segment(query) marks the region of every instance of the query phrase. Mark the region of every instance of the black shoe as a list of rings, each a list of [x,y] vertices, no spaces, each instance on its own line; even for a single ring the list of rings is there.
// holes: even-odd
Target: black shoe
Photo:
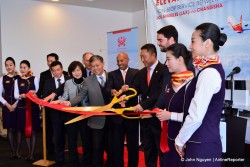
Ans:
[[[22,159],[22,156],[20,155],[16,155],[16,159],[19,159],[17,160]]]

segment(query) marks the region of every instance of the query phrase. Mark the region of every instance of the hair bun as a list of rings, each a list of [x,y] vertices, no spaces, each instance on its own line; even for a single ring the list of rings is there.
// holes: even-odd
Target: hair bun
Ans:
[[[221,33],[220,36],[219,42],[219,46],[223,46],[227,40],[227,35],[223,33]]]

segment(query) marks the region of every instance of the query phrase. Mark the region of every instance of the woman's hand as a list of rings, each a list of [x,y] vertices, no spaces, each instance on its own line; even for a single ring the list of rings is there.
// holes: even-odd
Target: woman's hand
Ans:
[[[5,105],[8,109],[10,112],[14,111],[11,105],[7,102],[6,101]]]
[[[60,104],[67,106],[71,106],[71,103],[68,101],[62,101]]]
[[[11,107],[12,107],[13,111],[16,109],[18,102],[17,100]]]
[[[62,100],[59,99],[59,100],[49,102],[52,104],[61,104]]]
[[[177,152],[182,159],[184,156],[184,149],[185,145],[183,146],[182,147],[175,144],[175,147]]]
[[[20,93],[19,98],[26,98],[26,94],[21,94]]]
[[[170,120],[171,118],[171,112],[167,111],[166,109],[162,110],[160,109],[158,113],[156,113],[156,117],[161,121]]]

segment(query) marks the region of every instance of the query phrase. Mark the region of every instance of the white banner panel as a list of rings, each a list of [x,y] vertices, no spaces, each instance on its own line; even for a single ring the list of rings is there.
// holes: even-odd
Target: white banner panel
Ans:
[[[184,44],[189,47],[192,32],[194,31],[195,27],[204,22],[211,22],[217,24],[228,37],[226,44],[221,48],[219,54],[222,60],[226,75],[230,73],[235,66],[239,66],[241,68],[241,72],[234,77],[237,79],[243,79],[250,80],[250,24],[250,1],[248,0],[146,0],[147,26],[148,42],[157,45],[157,38],[156,40],[157,31],[164,26],[169,25],[174,25],[177,29],[179,33],[179,42]],[[158,51],[158,58],[161,62],[165,62],[165,54],[160,52],[159,47],[157,47]]]

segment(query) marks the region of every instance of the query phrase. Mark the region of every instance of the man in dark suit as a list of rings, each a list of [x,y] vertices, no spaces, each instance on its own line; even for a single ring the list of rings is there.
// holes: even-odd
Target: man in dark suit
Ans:
[[[93,53],[89,52],[85,52],[82,57],[82,64],[84,64],[84,68],[85,66],[83,73],[83,77],[85,78],[93,74],[91,67],[91,65],[89,61],[90,59],[93,55]]]
[[[138,105],[135,106],[135,111],[151,110],[154,106],[160,94],[161,94],[164,78],[167,74],[167,67],[159,62],[157,59],[157,54],[156,47],[152,44],[147,44],[141,47],[141,54],[140,52],[141,59],[145,67],[139,71],[134,84],[136,89],[141,96],[141,100]],[[161,128],[160,121],[153,115],[148,115],[143,117],[141,121],[142,141],[144,151],[146,166],[149,167],[157,167],[157,158],[160,153],[160,138]]]
[[[114,167],[124,167],[124,139],[126,135],[126,137],[128,152],[128,167],[138,167],[139,149],[138,143],[139,137],[139,119],[125,119],[120,116],[114,116],[111,118],[113,125],[114,123],[113,130],[113,150],[112,148],[113,153]],[[118,93],[122,86],[127,85],[128,87],[132,87],[135,78],[139,70],[128,67],[129,59],[127,53],[123,52],[117,55],[117,65],[120,68],[109,73],[109,77],[106,90],[108,94],[113,96]],[[137,98],[133,98],[126,102],[124,107],[129,107],[134,106],[138,103]],[[117,105],[113,107],[121,108],[121,105]]]
[[[58,55],[55,53],[51,53],[47,55],[47,64],[49,68],[49,69],[40,73],[39,88],[36,94],[39,98],[43,98],[47,96],[43,96],[43,90],[45,82],[47,79],[51,79],[53,76],[51,69],[51,63],[55,61],[58,61],[59,59]],[[47,113],[49,112],[45,112],[46,118],[46,144],[47,148],[48,156],[49,159],[53,159],[54,150],[53,133],[52,122],[50,116],[51,115]],[[67,72],[63,71],[64,75],[67,75]]]
[[[85,79],[84,80],[82,88],[78,95],[71,100],[62,102],[60,103],[69,106],[76,106],[80,102],[86,97],[88,97],[89,101],[89,106],[102,106],[108,103],[109,103],[109,99],[107,95],[106,94],[106,85],[108,78],[108,76],[104,69],[104,64],[103,59],[100,55],[95,55],[90,58],[90,63],[94,74],[90,76]],[[88,125],[91,129],[92,149],[92,163],[91,167],[103,167],[103,157],[105,141],[105,137],[107,128],[107,120],[105,116],[93,116],[89,118],[88,119]],[[108,154],[108,161],[109,159],[109,152]]]
[[[178,43],[178,32],[176,28],[172,25],[168,25],[163,27],[157,31],[157,44],[162,52],[166,52],[167,47],[173,44]],[[171,82],[171,74],[172,73],[168,72],[168,68],[167,70],[167,74],[164,79],[163,85],[163,89],[161,94],[159,98],[159,99],[163,98],[163,95],[167,84]],[[187,69],[191,71],[195,74],[195,70],[193,65],[192,62],[192,58],[191,58],[188,64]],[[156,107],[161,108],[163,105],[162,100],[158,100],[156,104]],[[166,63],[165,61],[164,65]]]
[[[52,122],[52,126],[54,133],[55,147],[54,145],[55,153],[55,159],[59,167],[63,166],[64,160],[64,155],[65,135],[64,133],[65,113],[62,112],[54,109],[48,108],[46,108],[46,111],[50,117]],[[49,96],[53,94],[55,98],[53,99],[57,100],[63,93],[64,82],[68,79],[69,79],[69,76],[63,74],[63,68],[61,62],[57,61],[55,61],[51,63],[51,68],[53,76],[54,77],[47,80],[46,80],[44,85],[43,92],[43,96],[45,97]]]

